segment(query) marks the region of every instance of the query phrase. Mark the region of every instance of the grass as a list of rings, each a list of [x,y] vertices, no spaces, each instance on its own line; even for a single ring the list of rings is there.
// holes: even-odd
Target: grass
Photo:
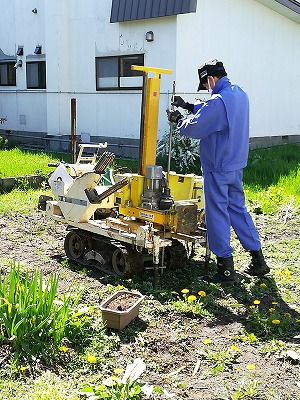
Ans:
[[[0,178],[30,175],[36,174],[40,175],[47,176],[53,171],[53,167],[49,167],[47,163],[56,163],[62,161],[66,163],[71,163],[71,157],[69,153],[42,152],[23,150],[16,148],[8,149],[0,150]],[[116,158],[115,160],[116,168],[120,168],[121,170],[135,172],[137,171],[138,164],[137,160]]]
[[[244,184],[246,197],[253,210],[259,212],[274,213],[278,212],[283,208],[291,212],[295,207],[299,208],[300,204],[300,149],[299,145],[293,144],[277,146],[271,148],[254,150],[250,152],[248,164],[244,171]]]
[[[272,272],[270,278],[252,279],[243,276],[241,285],[233,291],[219,285],[209,285],[198,279],[196,265],[192,259],[190,268],[177,274],[167,270],[160,278],[159,289],[153,287],[151,274],[131,279],[107,278],[100,290],[88,289],[84,296],[86,303],[81,305],[81,310],[71,323],[55,359],[41,362],[42,354],[33,358],[0,358],[0,398],[7,399],[59,400],[66,399],[75,400],[82,398],[79,391],[86,386],[94,388],[109,378],[117,382],[115,368],[120,366],[125,369],[128,359],[142,357],[146,362],[148,374],[146,379],[178,393],[179,398],[189,398],[190,383],[195,363],[199,360],[199,370],[194,377],[203,385],[212,387],[217,382],[223,382],[224,390],[220,399],[293,399],[298,378],[297,360],[293,360],[291,351],[299,353],[295,338],[299,334],[300,320],[299,230],[300,180],[300,154],[298,145],[290,145],[267,149],[261,149],[250,152],[249,164],[244,173],[244,181],[248,203],[254,212],[263,213],[263,243]],[[147,296],[141,307],[140,316],[121,332],[105,331],[101,324],[101,317],[93,303],[124,287],[130,290],[138,290]],[[46,189],[36,190],[15,189],[10,193],[0,194],[0,216],[5,214],[14,218],[16,213],[30,213],[37,206],[39,194],[51,194]],[[235,256],[238,260],[238,268],[249,261],[239,243],[234,238]],[[286,379],[286,371],[294,371],[294,383],[289,388],[277,387],[275,382]],[[265,379],[266,370],[274,370],[274,379]],[[233,330],[225,335],[227,323]],[[62,266],[67,270],[69,262],[65,260]],[[5,271],[8,267],[2,260],[1,265]],[[163,361],[157,360],[157,354],[163,356]],[[170,352],[173,363],[166,357]],[[239,320],[238,330],[233,322]],[[1,333],[4,328],[0,318]],[[2,342],[9,347],[11,342]],[[132,162],[130,169],[136,168]]]
[[[17,148],[14,148],[9,150],[0,150],[0,177],[11,177],[29,175],[34,174],[47,175],[54,169],[49,167],[48,166],[48,162],[60,162],[59,154],[51,153],[36,152],[21,150]]]

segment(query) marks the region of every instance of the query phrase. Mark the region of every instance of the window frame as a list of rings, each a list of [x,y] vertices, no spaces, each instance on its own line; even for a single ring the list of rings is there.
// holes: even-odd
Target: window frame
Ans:
[[[95,60],[95,65],[96,87],[96,91],[109,91],[132,90],[141,90],[143,86],[142,79],[141,81],[141,85],[137,86],[121,86],[121,78],[128,77],[143,76],[143,71],[133,71],[132,69],[132,74],[128,75],[123,75],[122,72],[124,63],[123,59],[124,60],[135,57],[141,58],[137,63],[132,63],[131,65],[144,65],[144,54],[130,54],[114,56],[110,56],[96,57]],[[111,86],[99,87],[98,83],[99,73],[99,65],[98,61],[101,60],[109,60],[109,59],[113,60],[113,59],[117,60],[117,67],[118,71],[117,82],[117,86]]]
[[[44,60],[29,60],[31,61],[26,61],[26,85],[27,89],[46,89],[46,61]],[[30,66],[29,68],[27,67],[34,64],[38,64],[38,69],[37,74],[38,72],[38,86],[28,86],[28,80],[29,82],[28,76],[30,72]]]
[[[2,82],[1,69],[0,72],[0,86],[17,86],[16,77],[16,69],[14,66],[16,62],[16,60],[12,60],[14,61],[7,61],[3,62],[3,61],[0,62],[0,66],[2,67],[6,65],[6,74],[7,82],[9,83],[4,83]]]

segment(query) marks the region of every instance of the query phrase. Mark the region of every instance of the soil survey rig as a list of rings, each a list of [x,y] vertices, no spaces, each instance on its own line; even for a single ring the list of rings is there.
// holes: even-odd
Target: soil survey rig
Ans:
[[[165,173],[161,166],[156,165],[156,151],[160,84],[161,74],[171,74],[171,70],[139,66],[131,66],[136,70],[142,71],[144,77],[141,124],[139,168],[138,173],[113,174],[109,167],[113,164],[114,154],[105,150],[98,159],[86,164],[79,162],[67,166],[60,163],[49,179],[55,199],[46,201],[46,214],[56,220],[67,223],[69,231],[65,239],[64,248],[68,258],[84,265],[94,266],[105,272],[121,276],[142,273],[146,267],[154,269],[156,281],[158,272],[164,268],[176,268],[185,266],[192,249],[198,244],[206,248],[205,261],[208,262],[209,256],[203,219],[203,200],[202,177],[192,174],[183,175],[170,171]],[[80,156],[84,147],[89,145],[81,145]]]

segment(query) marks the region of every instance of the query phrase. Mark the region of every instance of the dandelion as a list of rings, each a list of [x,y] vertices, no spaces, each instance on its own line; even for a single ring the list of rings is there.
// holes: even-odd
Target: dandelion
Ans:
[[[28,368],[27,366],[22,366],[19,368],[21,372],[25,372]]]
[[[255,305],[250,305],[249,307],[250,309],[254,309],[255,307]]]
[[[271,312],[271,313],[275,311],[275,308],[269,308],[269,312]]]
[[[260,286],[261,288],[265,288],[267,285],[265,283],[261,283]]]
[[[88,355],[87,357],[87,361],[90,363],[96,363],[97,360],[95,356],[93,355]]]
[[[296,319],[295,321],[296,323],[300,323],[300,319]]]
[[[291,314],[287,312],[284,314],[285,316],[290,318],[291,316]]]
[[[238,347],[234,345],[232,345],[231,347],[231,351],[232,350],[236,352],[239,351],[239,347]]]
[[[123,374],[124,373],[124,369],[122,368],[115,368],[114,371],[115,374],[118,375]]]
[[[274,319],[273,321],[272,319],[272,324],[276,325],[280,324],[280,320],[276,319]]]
[[[186,294],[190,293],[189,292],[189,289],[185,288],[181,290],[181,293]]]
[[[203,342],[206,346],[207,345],[211,344],[211,340],[207,338],[208,339],[204,339]]]
[[[270,304],[275,305],[279,304],[277,303],[279,302],[274,301]]]
[[[254,299],[253,304],[258,305],[260,304],[260,300],[255,300]]]
[[[62,346],[58,349],[61,349],[59,350],[65,353],[68,351],[68,348],[65,346]]]
[[[245,367],[249,370],[254,370],[255,369],[255,365],[253,364],[249,364]]]
[[[289,279],[293,276],[292,275],[291,273],[287,268],[284,272],[288,280]]]
[[[192,295],[188,296],[187,300],[190,302],[192,302],[196,301],[196,296],[195,295]]]
[[[199,295],[202,297],[206,297],[206,292],[202,290],[198,292],[198,296]]]

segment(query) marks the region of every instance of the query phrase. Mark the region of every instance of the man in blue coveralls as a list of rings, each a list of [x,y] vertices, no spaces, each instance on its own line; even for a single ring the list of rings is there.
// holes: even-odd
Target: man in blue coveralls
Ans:
[[[267,274],[270,270],[265,261],[262,253],[260,239],[252,219],[245,205],[245,199],[242,184],[243,169],[247,164],[249,145],[249,99],[244,90],[229,80],[222,62],[217,60],[210,60],[201,66],[198,71],[200,81],[198,90],[212,90],[212,96],[206,101],[195,105],[186,102],[179,96],[174,96],[173,106],[184,108],[193,114],[185,118],[178,111],[168,112],[168,118],[170,122],[176,122],[181,135],[183,135],[200,140],[200,156],[202,169],[205,206],[205,214],[208,242],[211,250],[217,257],[217,274],[204,278],[210,282],[217,283],[235,283],[239,281],[235,269],[232,255],[233,249],[230,242],[230,230],[232,226],[242,246],[251,254],[251,262],[245,272],[253,276],[262,276]]]

